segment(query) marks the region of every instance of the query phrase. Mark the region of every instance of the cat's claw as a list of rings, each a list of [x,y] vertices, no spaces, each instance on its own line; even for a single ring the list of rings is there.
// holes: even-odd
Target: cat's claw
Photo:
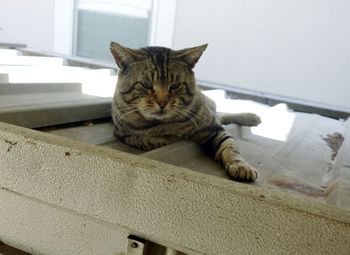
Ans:
[[[232,164],[227,165],[226,167],[226,171],[227,173],[233,180],[245,182],[252,182],[257,179],[258,175],[258,173],[256,169],[250,166],[250,165],[243,161],[240,161],[240,162]]]

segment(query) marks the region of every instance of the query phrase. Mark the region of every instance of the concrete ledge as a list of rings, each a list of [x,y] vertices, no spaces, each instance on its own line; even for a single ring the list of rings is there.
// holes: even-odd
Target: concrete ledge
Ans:
[[[46,56],[62,58],[65,60],[65,64],[70,66],[74,66],[87,67],[93,69],[103,68],[107,68],[115,70],[117,69],[117,67],[113,62],[109,62],[93,59],[77,56],[71,56],[59,53],[45,51],[32,49],[25,48],[21,48],[20,51],[24,56]]]
[[[110,99],[106,98],[85,98],[78,100],[79,96],[73,95],[73,100],[69,100],[62,102],[56,102],[44,104],[38,104],[3,107],[0,111],[0,120],[9,123],[26,127],[33,128],[55,125],[79,121],[110,117],[110,113],[109,113],[111,106]],[[66,100],[71,95],[67,93],[66,94],[62,93],[61,96],[66,96]],[[60,95],[58,92],[55,97]],[[45,97],[45,94],[40,95]],[[51,97],[46,97],[47,99]]]
[[[10,83],[6,84],[0,84],[0,121],[31,128],[55,125],[73,122],[110,117],[111,102],[111,98],[89,95],[83,92],[84,88],[82,84],[78,83]]]
[[[1,49],[0,47],[0,57],[16,56],[20,55],[18,54],[20,53],[16,50],[14,49]]]
[[[88,69],[83,67],[61,66],[13,66],[0,66],[0,74],[7,74],[7,80],[3,78],[3,81],[13,83],[72,83],[76,82],[81,83],[93,80],[100,81],[106,77],[111,77],[114,71],[110,69]],[[113,76],[114,82],[114,86],[117,78]]]
[[[4,189],[0,189],[0,201],[1,205],[0,210],[0,224],[1,228],[0,233],[0,238],[2,242],[32,254],[48,254],[53,255],[60,254],[64,255],[71,254],[104,254],[123,255],[125,250],[128,231],[124,228],[105,223],[83,215],[35,200],[14,192],[9,191]]]
[[[48,93],[61,93],[70,92],[81,93],[82,89],[82,84],[78,83],[2,83],[0,86],[0,96],[9,95],[17,95],[30,94],[34,94],[41,93],[39,94]],[[11,103],[14,105],[20,105],[24,103],[21,101],[17,102],[15,101]],[[2,105],[4,104],[2,100]]]
[[[0,65],[7,65],[28,66],[62,66],[64,62],[62,61],[65,61],[61,58],[55,57],[39,57],[19,56],[6,56],[8,57],[1,58],[0,61]]]
[[[0,122],[0,188],[6,191],[53,206],[63,213],[68,209],[81,217],[87,216],[117,226],[121,226],[128,232],[191,254],[241,254],[347,254],[350,249],[350,211],[268,190],[202,174],[156,161],[101,147],[87,144],[6,124]],[[19,221],[14,221],[15,214],[1,215],[0,238],[16,243],[16,236],[11,234],[3,228],[5,220],[15,222],[13,229],[19,228]],[[56,241],[49,238],[43,241],[47,246]],[[37,235],[33,232],[25,238],[35,240]],[[61,228],[72,232],[63,222]],[[37,229],[44,232],[50,229]],[[58,251],[50,254],[63,254]],[[39,254],[46,251],[37,250]],[[25,219],[22,224],[28,224]],[[27,213],[34,214],[35,210]],[[78,251],[74,254],[82,254]]]

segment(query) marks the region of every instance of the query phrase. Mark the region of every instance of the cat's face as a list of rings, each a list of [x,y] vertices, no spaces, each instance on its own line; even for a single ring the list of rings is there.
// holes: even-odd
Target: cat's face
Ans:
[[[196,83],[192,69],[205,49],[207,45],[197,47],[178,51],[173,51],[167,48],[159,47],[149,47],[137,50],[126,48],[116,43],[111,42],[111,51],[120,69],[118,75],[117,92],[125,103],[130,111],[136,110],[148,120],[165,120],[188,115],[189,107],[196,92]]]

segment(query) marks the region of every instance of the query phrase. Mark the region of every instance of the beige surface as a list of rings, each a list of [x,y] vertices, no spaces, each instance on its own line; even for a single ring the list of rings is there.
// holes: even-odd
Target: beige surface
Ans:
[[[140,157],[97,146],[82,143],[5,124],[0,124],[0,183],[2,194],[15,193],[29,201],[28,206],[33,207],[26,216],[35,216],[35,203],[29,202],[34,199],[40,203],[53,205],[59,211],[71,210],[79,217],[88,216],[105,223],[124,228],[130,233],[135,233],[146,238],[191,254],[201,253],[206,254],[347,254],[350,249],[350,211],[278,192],[238,183],[210,176]],[[20,223],[29,225],[31,220],[22,215],[23,221],[15,220],[16,214],[11,213],[12,209],[3,214],[0,229],[0,238],[10,240],[25,249],[31,247],[39,251],[43,247],[38,245],[35,235],[27,235],[25,244],[1,228],[10,221],[14,222],[12,229],[21,229]],[[67,229],[67,235],[74,236],[74,231],[69,229],[69,223],[62,221],[61,229]],[[48,234],[44,246],[52,245],[56,240]],[[57,249],[53,254],[65,254]],[[50,228],[37,230],[46,233]],[[12,201],[9,196],[5,200]],[[14,204],[18,203],[13,199]]]

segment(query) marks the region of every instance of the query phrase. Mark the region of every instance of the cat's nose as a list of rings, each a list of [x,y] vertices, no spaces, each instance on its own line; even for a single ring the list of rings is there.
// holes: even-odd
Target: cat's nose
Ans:
[[[164,109],[168,103],[167,101],[163,100],[159,101],[158,99],[157,103],[161,109]]]
[[[165,108],[169,101],[169,96],[167,92],[162,90],[159,90],[156,95],[156,101],[160,108],[161,109],[163,110]]]

